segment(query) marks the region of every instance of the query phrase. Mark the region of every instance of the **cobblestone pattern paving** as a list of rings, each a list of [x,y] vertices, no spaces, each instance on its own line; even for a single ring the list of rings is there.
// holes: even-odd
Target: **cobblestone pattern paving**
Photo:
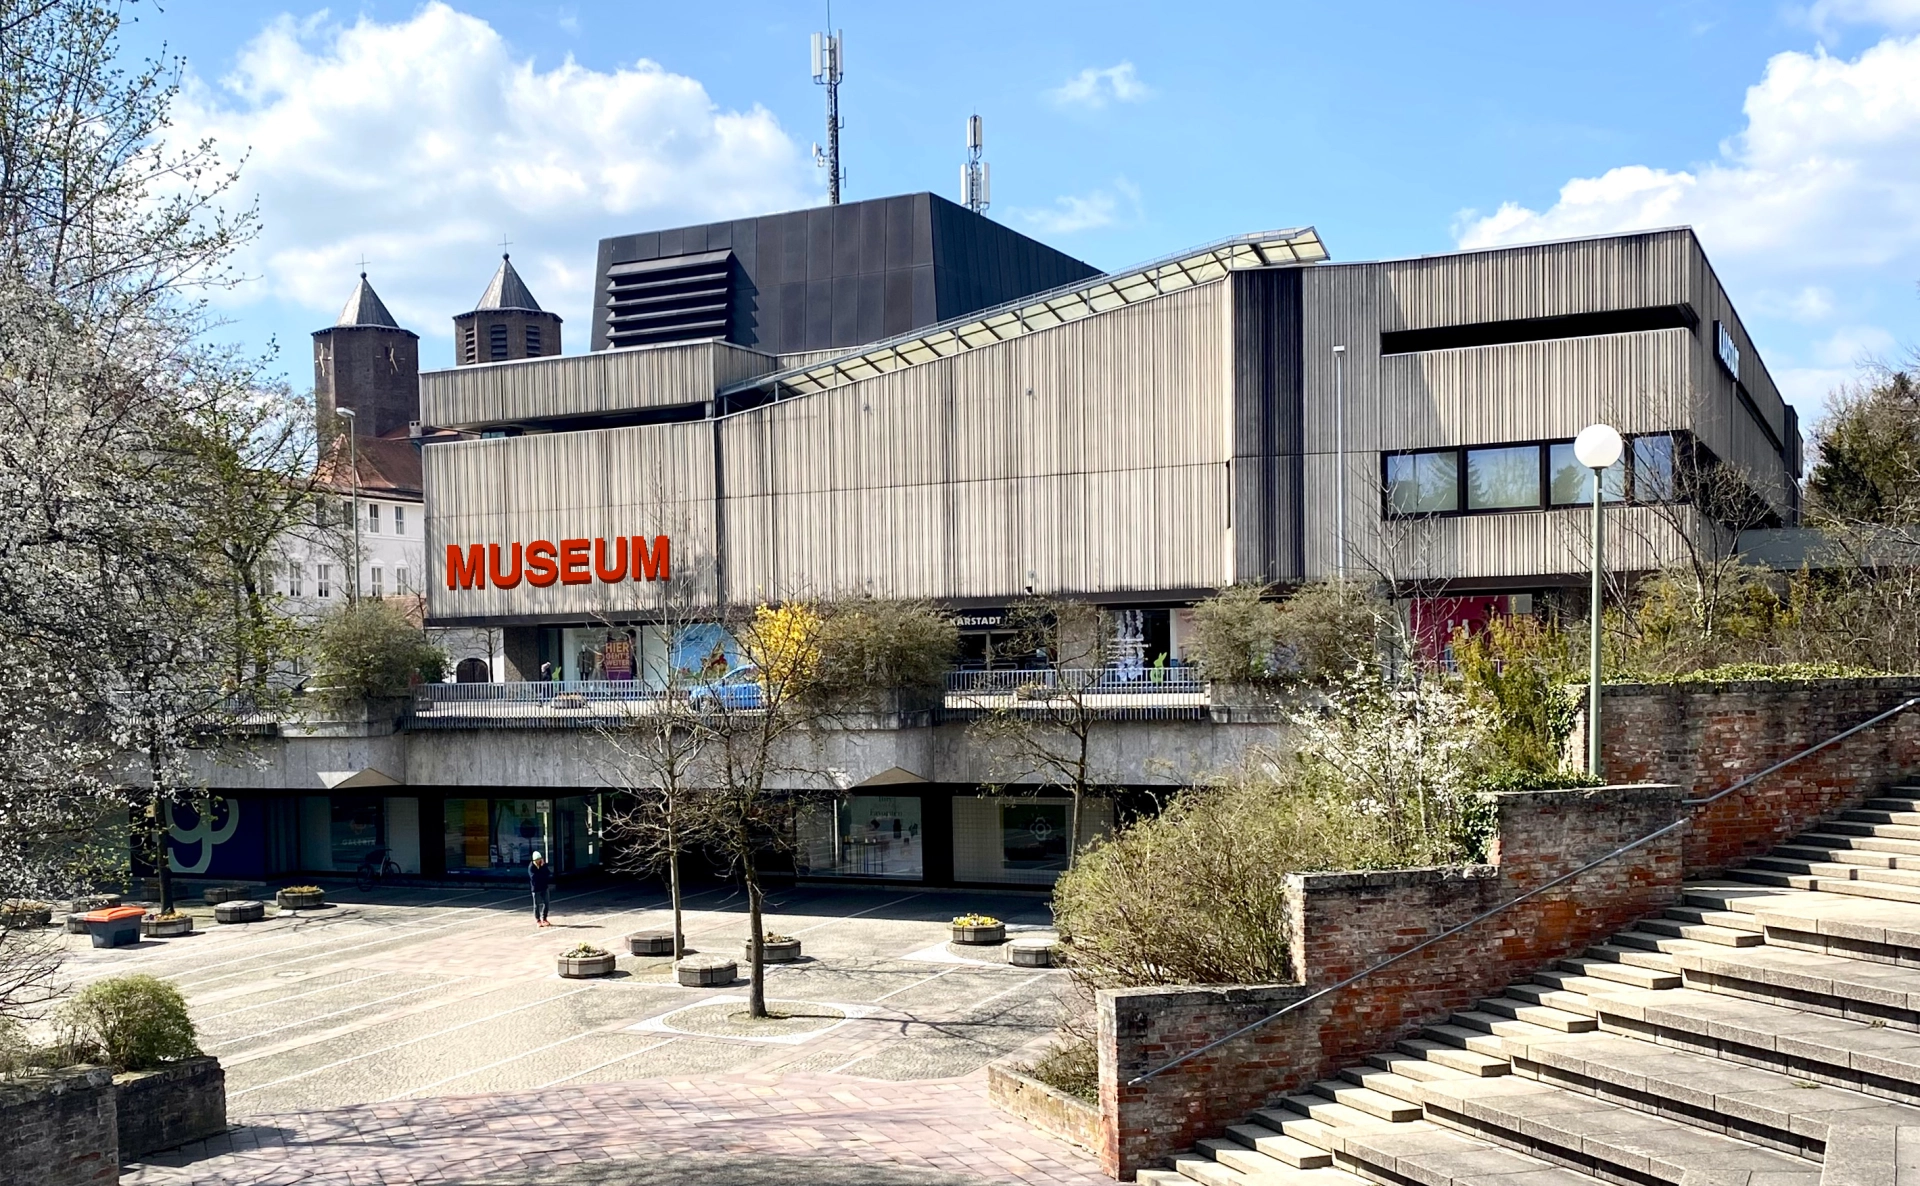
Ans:
[[[955,1079],[881,1083],[833,1074],[752,1074],[591,1084],[569,1091],[432,1098],[311,1113],[250,1117],[233,1132],[130,1167],[122,1186],[360,1186],[541,1183],[584,1186],[749,1183],[933,1186],[1016,1182],[1038,1186],[1106,1186],[1090,1155],[1037,1133],[990,1107],[981,1073]]]
[[[173,980],[185,993],[205,1050],[222,1058],[235,1133],[228,1145],[188,1153],[200,1161],[137,1168],[130,1182],[479,1182],[478,1174],[543,1174],[583,1157],[599,1176],[528,1178],[596,1186],[648,1182],[659,1153],[688,1153],[663,1182],[881,1183],[868,1161],[906,1183],[1079,1181],[1092,1163],[1066,1146],[1054,1147],[988,1107],[981,1068],[1050,1032],[1062,1014],[1062,973],[1007,966],[996,951],[955,953],[945,945],[950,917],[974,910],[994,911],[1018,934],[1051,924],[1044,898],[964,892],[799,887],[776,894],[766,925],[804,940],[804,960],[768,968],[768,996],[826,1016],[809,1026],[735,1022],[746,982],[698,990],[674,984],[670,959],[626,955],[624,934],[671,924],[660,897],[633,886],[570,889],[555,896],[553,930],[535,929],[523,894],[501,890],[335,890],[333,907],[222,927],[197,906],[195,935],[105,951],[67,935],[68,971],[79,981],[119,972],[149,972]],[[724,888],[691,897],[686,926],[693,950],[737,956],[747,932],[741,904]],[[614,977],[572,981],[556,975],[555,954],[584,940],[621,953]],[[812,1157],[798,1177],[779,1166]]]

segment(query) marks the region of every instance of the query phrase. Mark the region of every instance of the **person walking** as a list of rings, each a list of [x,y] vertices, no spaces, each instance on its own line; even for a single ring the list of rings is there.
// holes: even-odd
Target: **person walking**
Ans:
[[[544,928],[552,925],[548,918],[552,871],[539,850],[532,853],[529,869],[536,925]]]

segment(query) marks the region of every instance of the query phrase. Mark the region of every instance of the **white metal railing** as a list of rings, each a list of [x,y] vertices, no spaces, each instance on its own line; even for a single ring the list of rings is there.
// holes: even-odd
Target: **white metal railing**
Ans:
[[[943,708],[948,715],[966,717],[995,712],[1085,714],[1102,719],[1156,719],[1204,714],[1211,702],[1209,686],[1191,667],[1109,667],[1078,669],[999,669],[956,671],[948,673]]]

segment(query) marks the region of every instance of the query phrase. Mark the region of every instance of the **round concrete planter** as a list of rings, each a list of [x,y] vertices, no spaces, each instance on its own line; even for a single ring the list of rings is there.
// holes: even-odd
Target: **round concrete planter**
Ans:
[[[53,911],[49,909],[11,909],[0,911],[0,925],[12,929],[33,929],[48,926],[52,923]]]
[[[1055,961],[1055,940],[1038,937],[1015,938],[1008,946],[1008,961],[1011,965],[1019,967],[1044,968],[1053,966]]]
[[[141,928],[144,936],[156,938],[180,937],[191,934],[193,927],[193,919],[185,917],[177,919],[160,920],[150,916],[142,920]]]
[[[674,948],[672,931],[653,930],[630,933],[625,937],[630,953],[637,956],[672,956]]]
[[[223,903],[247,899],[247,887],[238,886],[211,887],[203,891],[202,898],[208,905],[218,905]]]
[[[559,975],[564,978],[589,978],[609,975],[615,971],[617,956],[611,952],[596,956],[560,956],[557,960]]]
[[[85,934],[89,933],[87,925],[84,920],[86,911],[79,911],[66,914],[64,922],[65,933],[76,934]]]
[[[762,940],[762,957],[765,963],[790,963],[801,959],[801,939],[793,938],[779,942]],[[743,942],[743,959],[750,962],[752,957],[752,944],[750,938]]]
[[[315,909],[325,905],[324,890],[315,890],[303,892],[287,889],[282,889],[276,892],[276,905],[283,910]]]
[[[682,959],[675,966],[676,977],[680,985],[688,987],[708,987],[730,985],[738,978],[737,962],[732,959],[715,955],[697,955]]]
[[[265,914],[265,904],[259,900],[243,899],[234,901],[223,902],[215,906],[215,919],[218,924],[239,924],[264,920]]]
[[[1006,933],[1004,922],[989,925],[969,926],[954,924],[951,929],[951,941],[956,944],[969,945],[997,945],[1005,941]]]

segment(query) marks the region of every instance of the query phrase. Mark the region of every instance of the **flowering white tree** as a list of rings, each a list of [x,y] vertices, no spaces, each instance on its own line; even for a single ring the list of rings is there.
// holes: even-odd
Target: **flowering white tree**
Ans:
[[[1488,820],[1481,790],[1487,772],[1495,720],[1487,710],[1438,680],[1416,677],[1393,682],[1359,674],[1337,683],[1311,706],[1294,711],[1299,762],[1307,776],[1337,786],[1348,808],[1375,822],[1389,846],[1420,864],[1447,863],[1478,857]]]
[[[0,327],[0,895],[60,894],[90,882],[110,853],[91,843],[103,822],[175,789],[180,753],[206,724],[199,708],[221,693],[210,654],[228,636],[210,628],[209,607],[230,607],[234,574],[221,560],[208,449],[228,408],[256,397],[249,364],[204,344],[207,310],[195,289],[232,280],[224,261],[254,226],[251,213],[227,214],[219,201],[232,180],[208,143],[172,151],[162,139],[178,78],[172,63],[121,64],[117,39],[122,6],[109,0],[0,0]],[[162,752],[167,773],[122,777],[118,756]],[[45,958],[0,935],[0,962]],[[0,968],[0,984],[41,982]]]

